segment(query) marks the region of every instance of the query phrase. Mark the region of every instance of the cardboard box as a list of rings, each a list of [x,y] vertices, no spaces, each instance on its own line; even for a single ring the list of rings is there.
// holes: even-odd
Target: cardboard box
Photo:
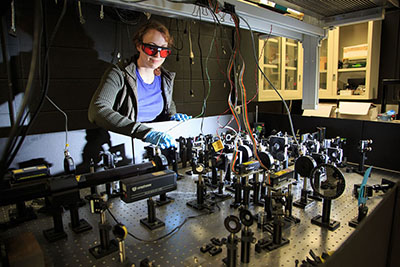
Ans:
[[[377,120],[378,110],[378,109],[375,105],[371,103],[357,102],[347,102],[341,101],[339,103],[338,118],[350,119],[365,120]]]
[[[363,44],[359,45],[346,47],[343,47],[343,59],[358,59],[367,58],[368,52],[368,44]]]
[[[325,117],[330,117],[335,118],[336,116],[336,103],[320,103],[319,105],[318,103],[318,108],[314,110],[310,109],[307,109],[303,111],[303,116]]]
[[[340,90],[339,93],[339,95],[344,96],[348,96],[353,95],[353,90]]]
[[[327,69],[327,57],[325,56],[320,56],[320,63],[319,68],[320,66],[320,71],[326,71]]]

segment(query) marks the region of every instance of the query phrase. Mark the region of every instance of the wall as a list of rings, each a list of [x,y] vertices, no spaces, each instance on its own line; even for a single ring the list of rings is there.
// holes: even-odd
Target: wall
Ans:
[[[94,127],[87,121],[87,110],[92,94],[96,89],[102,75],[110,63],[117,63],[117,54],[121,53],[121,59],[127,59],[136,53],[131,40],[138,26],[146,21],[146,16],[142,13],[105,7],[105,16],[102,21],[99,16],[100,6],[93,4],[82,2],[82,10],[85,21],[84,25],[80,23],[77,8],[77,1],[69,0],[67,10],[50,50],[50,83],[48,95],[56,104],[68,114],[69,129],[84,129]],[[206,116],[221,114],[227,109],[227,103],[228,87],[224,87],[225,77],[221,74],[219,66],[225,71],[230,55],[230,50],[226,48],[231,44],[231,28],[225,28],[227,34],[221,34],[218,28],[216,42],[217,52],[214,46],[206,67],[206,59],[214,31],[214,25],[209,23],[152,16],[166,25],[170,30],[175,40],[175,47],[171,56],[166,60],[165,67],[177,73],[174,90],[174,97],[178,112],[188,113],[193,116],[200,114],[203,103],[204,93],[208,88],[206,68],[210,77],[212,89],[207,104]],[[17,33],[16,37],[6,34],[6,41],[12,69],[12,75],[14,82],[13,94],[14,98],[14,110],[18,109],[27,81],[32,51],[33,13],[33,1],[23,0],[16,2],[16,11]],[[64,130],[64,117],[46,100],[43,108],[29,133],[44,133],[60,131]],[[0,136],[4,137],[8,135],[9,113],[7,102],[7,74],[4,61],[1,56],[0,85],[2,89],[0,95]],[[63,0],[57,1],[43,1],[46,5],[47,37],[51,34],[62,9]],[[192,66],[189,62],[189,24],[195,58]],[[30,105],[32,109],[39,102],[39,83],[37,78],[35,84],[35,94]],[[199,30],[205,82],[203,86],[200,64],[200,52],[198,42],[198,36]],[[6,32],[10,26],[10,15],[8,11],[6,19]],[[190,82],[190,67],[192,68],[192,81]],[[189,92],[191,85],[194,95]],[[226,46],[225,53],[221,49]]]
[[[382,24],[382,38],[380,60],[380,69],[379,76],[381,81],[384,79],[400,79],[400,52],[399,54],[400,46],[400,9],[396,9],[392,10],[386,10],[385,19]],[[380,82],[378,89],[379,89],[377,103],[381,103],[384,99],[386,104],[386,110],[394,110],[399,114],[400,103],[400,84],[394,85],[387,85],[384,87]],[[397,119],[400,118],[398,114]]]
[[[128,160],[132,160],[131,143],[130,138],[101,132],[87,120],[87,111],[91,98],[104,72],[111,63],[116,63],[118,54],[122,60],[128,59],[136,53],[131,40],[135,32],[147,19],[143,13],[104,6],[105,15],[103,20],[99,18],[100,6],[82,1],[82,12],[86,23],[80,24],[77,1],[67,0],[67,10],[49,51],[50,81],[48,95],[68,116],[68,127],[70,134],[71,154],[82,172],[87,171],[90,156],[97,155],[104,145],[125,143]],[[201,113],[204,97],[210,89],[205,116],[221,115],[227,108],[227,97],[230,89],[223,74],[226,70],[231,53],[229,47],[232,41],[232,28],[225,27],[217,28],[212,24],[199,21],[151,16],[168,27],[175,41],[173,52],[163,65],[169,70],[177,73],[174,88],[174,98],[178,112],[186,113],[195,117]],[[15,115],[21,104],[28,78],[32,55],[34,15],[34,1],[22,0],[16,2],[16,37],[9,34],[11,20],[9,7],[2,9],[6,12],[4,28],[12,75],[8,75],[4,58],[0,55],[0,151],[2,154],[10,129],[10,111],[8,105],[8,77],[12,78],[12,104]],[[17,167],[19,162],[35,158],[49,162],[52,166],[53,173],[61,172],[63,159],[65,120],[63,115],[46,100],[42,109],[30,130],[27,138],[12,166]],[[43,34],[50,38],[62,10],[64,1],[44,0],[45,11],[42,15],[47,29]],[[32,97],[28,108],[33,111],[38,105],[41,93],[39,77],[39,67],[37,63]],[[175,138],[181,135],[194,136],[200,133],[200,118],[183,125],[190,126],[189,130],[178,127],[179,133],[173,131]],[[205,133],[215,133],[217,117],[206,118]],[[135,152],[136,162],[141,162],[143,143],[138,140],[135,145],[139,148]],[[194,57],[194,65],[189,62],[189,34],[191,35]],[[208,55],[215,29],[216,38],[210,55]],[[203,61],[203,76],[201,67],[200,53]],[[210,86],[207,80],[207,73],[210,78]]]
[[[387,11],[385,15],[385,19],[382,24],[381,52],[380,55],[380,66],[379,81],[382,81],[382,79],[400,79],[400,13],[400,9],[396,9],[391,11]],[[395,86],[389,86],[386,99],[388,104],[399,104],[400,100],[400,85]],[[378,89],[378,103],[380,103],[382,96],[383,85],[380,82]],[[397,90],[393,89],[397,88]]]

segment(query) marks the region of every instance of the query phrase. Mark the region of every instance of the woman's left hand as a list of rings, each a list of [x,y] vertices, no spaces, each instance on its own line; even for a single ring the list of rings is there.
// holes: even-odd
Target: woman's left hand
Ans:
[[[170,117],[170,120],[179,121],[184,121],[188,120],[192,118],[192,116],[188,116],[187,114],[177,113]]]

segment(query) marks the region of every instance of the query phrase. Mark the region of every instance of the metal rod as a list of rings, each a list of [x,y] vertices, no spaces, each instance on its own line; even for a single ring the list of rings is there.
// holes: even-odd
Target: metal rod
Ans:
[[[252,236],[251,234],[251,230],[247,226],[242,230],[241,241],[241,262],[244,263],[249,263],[250,261],[250,250],[251,240],[250,240]]]
[[[281,216],[276,216],[275,220],[274,218],[273,229],[273,243],[276,244],[281,244],[282,240],[282,220]]]
[[[237,241],[235,236],[232,232],[228,237],[227,242],[227,252],[226,265],[229,267],[236,267],[237,251]]]
[[[105,224],[106,222],[106,218],[105,211],[102,211],[100,214],[100,222],[101,224]]]
[[[125,247],[124,240],[120,240],[119,243],[119,255],[120,261],[121,263],[125,262],[126,256]]]
[[[151,197],[147,200],[148,208],[148,223],[154,223],[156,221],[155,208],[154,202]]]
[[[69,206],[70,211],[71,227],[74,228],[79,226],[80,222],[78,208],[76,204],[74,204]]]
[[[258,120],[258,105],[256,105],[255,108],[255,121],[257,124]]]
[[[322,220],[322,223],[325,223],[329,224],[330,222],[331,203],[332,200],[330,199],[324,199],[323,202]]]

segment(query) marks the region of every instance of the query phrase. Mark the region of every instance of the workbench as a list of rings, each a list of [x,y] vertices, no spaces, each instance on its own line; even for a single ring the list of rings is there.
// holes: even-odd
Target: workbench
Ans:
[[[79,209],[79,216],[93,226],[92,230],[79,234],[72,232],[68,225],[70,218],[69,212],[65,211],[63,215],[64,228],[68,238],[51,243],[44,238],[42,231],[53,227],[53,221],[51,216],[38,213],[38,219],[26,222],[20,225],[1,232],[0,237],[4,240],[25,232],[32,232],[42,248],[47,266],[131,266],[132,262],[136,267],[146,257],[158,266],[224,266],[222,259],[226,257],[227,250],[225,244],[220,254],[212,256],[208,253],[201,253],[200,247],[210,242],[211,238],[225,239],[230,233],[225,229],[223,221],[229,215],[239,216],[239,210],[229,207],[234,198],[217,202],[214,213],[208,214],[207,210],[199,211],[189,207],[186,203],[196,198],[196,185],[197,175],[187,175],[181,168],[178,172],[184,176],[178,182],[178,189],[166,195],[175,199],[172,203],[156,208],[156,217],[165,222],[165,227],[152,231],[141,225],[139,220],[147,217],[147,202],[144,200],[129,204],[125,203],[118,198],[111,199],[112,206],[110,210],[117,220],[125,225],[130,233],[144,240],[155,239],[166,234],[179,225],[189,216],[205,214],[194,219],[190,219],[178,230],[173,234],[157,242],[141,242],[129,236],[125,239],[127,261],[123,264],[119,262],[118,251],[112,254],[96,260],[89,252],[89,248],[99,245],[99,236],[98,223],[100,219],[98,214],[91,214],[88,203]],[[322,202],[315,202],[304,210],[293,207],[293,216],[299,218],[301,222],[283,231],[283,237],[289,239],[290,243],[276,250],[268,252],[255,253],[254,244],[251,244],[250,263],[241,266],[295,266],[295,260],[303,261],[308,255],[311,248],[318,256],[325,252],[334,252],[355,230],[347,224],[352,219],[358,215],[357,200],[353,194],[353,184],[362,182],[362,176],[356,173],[346,173],[345,169],[341,169],[346,179],[346,189],[343,195],[332,201],[331,219],[340,221],[340,226],[336,231],[331,231],[312,224],[311,219],[315,216],[322,213]],[[400,174],[373,169],[368,185],[380,184],[382,177],[397,182]],[[373,197],[367,200],[367,205],[370,213],[382,199],[385,193],[374,193]],[[303,181],[299,180],[293,187],[294,200],[299,199]],[[8,211],[11,206],[3,206],[0,211],[0,221],[8,221]],[[257,240],[262,238],[267,234],[258,229],[256,222],[251,228]],[[264,208],[250,205],[249,209],[254,215]],[[112,226],[116,224],[108,212],[107,219]],[[237,261],[240,266],[240,241],[237,252],[238,256]],[[81,190],[82,197],[88,194],[88,190]],[[109,238],[115,238],[111,232]],[[240,232],[236,235],[240,238]]]

